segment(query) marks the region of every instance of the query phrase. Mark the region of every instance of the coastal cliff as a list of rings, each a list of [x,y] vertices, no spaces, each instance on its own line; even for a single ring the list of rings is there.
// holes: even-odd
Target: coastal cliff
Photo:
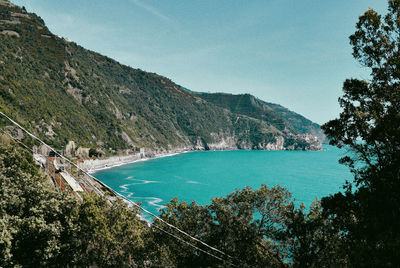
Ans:
[[[262,118],[244,111],[233,111],[198,94],[187,90],[165,77],[152,73],[122,65],[110,58],[88,50],[67,39],[57,36],[50,32],[40,17],[6,1],[0,1],[0,108],[46,142],[61,150],[69,151],[71,155],[89,154],[89,150],[100,152],[103,156],[126,155],[134,155],[143,148],[149,151],[162,152],[170,152],[178,148],[191,148],[198,150],[254,149],[259,150],[320,150],[321,142],[301,135],[315,135],[314,130],[297,131],[303,123],[287,120],[282,113],[274,112],[272,120],[266,120],[267,114]],[[278,121],[285,122],[285,128],[273,123]],[[75,151],[71,152],[70,141],[74,141]],[[8,126],[7,121],[0,121],[1,126]]]

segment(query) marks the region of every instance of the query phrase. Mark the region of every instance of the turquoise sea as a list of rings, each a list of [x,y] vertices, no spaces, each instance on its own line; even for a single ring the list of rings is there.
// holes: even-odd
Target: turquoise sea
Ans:
[[[187,153],[130,164],[101,171],[93,175],[119,193],[136,202],[142,202],[143,207],[155,213],[174,197],[189,202],[195,200],[202,205],[208,203],[212,197],[220,197],[247,186],[258,189],[263,183],[270,187],[278,184],[288,189],[296,200],[297,204],[304,202],[308,207],[317,196],[319,198],[342,190],[344,182],[351,179],[351,175],[347,168],[339,164],[338,160],[345,152],[334,147],[326,145],[325,150],[316,152],[288,151],[201,151]]]

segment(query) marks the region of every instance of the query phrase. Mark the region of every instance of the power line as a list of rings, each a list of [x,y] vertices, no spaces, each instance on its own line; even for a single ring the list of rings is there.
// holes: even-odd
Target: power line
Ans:
[[[124,196],[113,190],[112,191],[125,200],[129,201],[130,202],[141,209],[142,210],[153,217],[170,227],[174,229],[188,237],[195,241],[200,243],[205,246],[217,252],[230,258],[232,258],[232,257],[221,251],[192,236],[184,231],[173,225],[167,222],[151,212],[145,209],[138,205],[134,202],[128,199]]]
[[[193,240],[212,250],[230,258],[232,257],[220,250],[216,248],[211,246],[204,242],[196,238],[175,226],[169,223],[147,210],[137,204],[133,201],[128,199],[124,196],[115,191],[105,184],[93,176],[65,157],[56,150],[34,135],[27,130],[15,121],[9,117],[0,110],[0,114],[7,118],[12,123],[17,126],[25,132],[30,136],[49,148],[51,150],[57,155],[75,167],[89,177],[93,179],[98,183],[105,187],[112,192],[117,196],[127,201],[141,210],[155,218],[170,227],[174,229]],[[88,180],[91,185],[96,191],[100,192],[95,185],[94,185]],[[190,243],[187,240],[186,243]],[[212,254],[209,255],[213,256]],[[217,258],[220,259],[222,258]]]
[[[232,257],[225,253],[219,250],[192,236],[184,231],[173,225],[167,222],[151,212],[140,206],[135,202],[129,199],[117,192],[112,189],[107,185],[100,181],[89,173],[87,173],[81,169],[83,172],[111,191],[117,196],[124,200],[125,200],[138,208],[148,214],[155,218],[161,222],[174,229],[188,237],[193,240],[217,252],[230,258],[232,258]],[[216,257],[216,256],[201,249],[180,238],[179,239],[179,240],[183,241],[193,247],[211,256]],[[164,230],[161,230],[175,237],[176,239],[176,236]],[[217,259],[225,261],[221,258],[217,257]],[[233,264],[227,261],[225,262],[230,263],[233,267],[234,265]],[[161,228],[155,226],[154,223],[153,224],[156,228],[160,229]]]
[[[87,173],[74,163],[65,157],[56,150],[37,137],[33,134],[31,133],[15,121],[2,112],[0,110],[0,114],[4,116],[10,121],[21,129],[28,134],[28,135],[37,140],[41,143],[47,147],[57,155],[78,169],[82,171],[86,174],[88,174]],[[89,179],[88,181],[94,189],[96,191],[100,194],[102,194],[90,181]],[[91,176],[89,177],[93,177],[93,178],[95,177]]]
[[[233,266],[236,266],[230,262],[223,259],[202,249],[190,243],[175,235],[159,227],[153,223],[152,226],[161,231],[169,235],[186,244],[202,252],[219,260],[223,262],[225,262]]]

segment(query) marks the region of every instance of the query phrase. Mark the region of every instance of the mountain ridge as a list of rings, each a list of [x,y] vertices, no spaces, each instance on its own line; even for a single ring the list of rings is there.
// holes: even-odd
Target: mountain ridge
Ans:
[[[91,51],[51,33],[40,17],[4,0],[0,0],[0,109],[11,115],[31,131],[59,149],[63,148],[72,141],[81,147],[94,148],[109,156],[118,152],[133,153],[140,148],[147,148],[157,151],[167,151],[177,148],[208,149],[315,150],[320,149],[319,141],[289,135],[268,122],[245,114],[234,113],[182,88],[166,77],[125,66],[110,58]],[[1,124],[5,126],[6,122],[2,119]]]
[[[193,92],[207,101],[213,103],[218,106],[229,110],[233,113],[249,115],[248,116],[262,120],[272,125],[281,131],[285,131],[294,134],[306,134],[308,133],[318,137],[321,142],[325,142],[326,138],[319,125],[299,114],[290,110],[287,108],[279,104],[267,102],[260,99],[248,93],[240,94],[234,94],[222,92],[211,93],[199,92]]]

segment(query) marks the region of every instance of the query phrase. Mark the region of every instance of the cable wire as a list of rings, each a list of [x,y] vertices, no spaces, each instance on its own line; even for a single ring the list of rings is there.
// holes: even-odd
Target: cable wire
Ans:
[[[152,226],[161,231],[167,234],[184,243],[202,252],[219,260],[223,262],[225,262],[231,265],[232,266],[236,266],[230,262],[223,259],[202,249],[190,243],[175,235],[159,227],[153,223]]]
[[[28,134],[30,136],[49,148],[51,150],[57,155],[81,171],[86,175],[93,179],[98,183],[105,187],[112,192],[117,196],[125,200],[133,205],[137,207],[141,210],[155,218],[161,222],[174,229],[193,240],[212,250],[230,258],[232,257],[220,250],[216,248],[211,246],[204,242],[194,237],[186,232],[171,224],[167,222],[151,212],[145,209],[141,206],[117,192],[112,189],[107,185],[100,181],[96,178],[65,157],[53,148],[37,137],[31,133],[15,121],[9,117],[0,110],[0,114],[7,118],[8,120]],[[96,186],[95,186],[88,180],[92,187],[99,192]]]

